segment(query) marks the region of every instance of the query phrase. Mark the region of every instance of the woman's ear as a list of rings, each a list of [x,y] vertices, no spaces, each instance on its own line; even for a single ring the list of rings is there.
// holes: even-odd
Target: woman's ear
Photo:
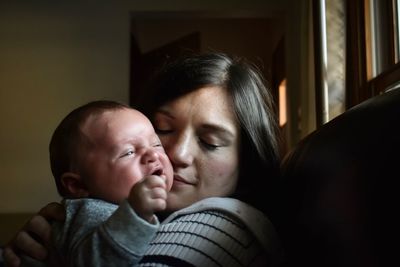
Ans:
[[[61,182],[67,193],[68,197],[75,198],[79,198],[88,197],[89,193],[86,186],[83,181],[82,177],[78,174],[70,172],[66,172],[62,174],[61,178]]]

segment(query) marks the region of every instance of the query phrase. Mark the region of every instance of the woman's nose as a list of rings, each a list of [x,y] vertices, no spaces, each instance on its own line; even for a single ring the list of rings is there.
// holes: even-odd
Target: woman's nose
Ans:
[[[186,167],[192,164],[194,157],[194,148],[192,145],[192,139],[190,135],[186,134],[182,134],[171,140],[169,140],[170,142],[165,148],[168,156],[174,167]]]

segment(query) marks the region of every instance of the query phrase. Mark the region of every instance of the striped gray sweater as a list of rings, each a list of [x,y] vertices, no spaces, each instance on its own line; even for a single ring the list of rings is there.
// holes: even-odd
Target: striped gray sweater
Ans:
[[[163,264],[167,266],[243,266],[272,265],[281,259],[281,251],[278,238],[272,225],[262,213],[248,205],[235,199],[225,198],[209,198],[173,214],[162,223],[156,235],[139,264],[141,266],[159,266]]]

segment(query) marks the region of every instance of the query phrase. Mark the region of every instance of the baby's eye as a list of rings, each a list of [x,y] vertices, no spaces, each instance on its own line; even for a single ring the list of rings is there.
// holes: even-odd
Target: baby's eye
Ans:
[[[126,152],[121,155],[121,159],[123,157],[126,157],[134,154],[136,153],[132,150],[130,150]]]

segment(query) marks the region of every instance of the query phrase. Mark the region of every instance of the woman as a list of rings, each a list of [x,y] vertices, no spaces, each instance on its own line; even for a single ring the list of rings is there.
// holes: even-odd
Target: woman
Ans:
[[[174,183],[168,198],[167,208],[169,213],[179,210],[164,221],[157,235],[165,234],[167,240],[174,240],[174,245],[180,242],[187,242],[180,245],[189,250],[162,251],[164,237],[155,240],[143,258],[142,263],[154,262],[181,266],[182,264],[205,265],[205,260],[217,266],[238,265],[246,266],[258,263],[272,263],[279,260],[280,252],[272,225],[266,219],[261,228],[255,225],[260,217],[253,207],[269,215],[273,212],[267,204],[273,201],[274,184],[279,177],[279,157],[276,124],[272,99],[255,67],[239,59],[235,59],[219,53],[213,53],[182,58],[168,65],[159,73],[151,87],[153,93],[142,109],[150,117],[174,168]],[[51,205],[27,225],[12,242],[4,254],[5,260],[11,264],[13,253],[12,247],[16,247],[39,259],[45,257],[47,251],[24,231],[28,230],[35,233],[42,239],[42,243],[48,243],[51,229],[45,218],[54,218],[58,212],[51,211],[55,206],[60,214],[58,206]],[[170,229],[178,224],[183,224],[196,232],[187,240],[183,237],[178,241],[172,237],[173,233]],[[207,231],[198,228],[199,224],[206,225]]]

